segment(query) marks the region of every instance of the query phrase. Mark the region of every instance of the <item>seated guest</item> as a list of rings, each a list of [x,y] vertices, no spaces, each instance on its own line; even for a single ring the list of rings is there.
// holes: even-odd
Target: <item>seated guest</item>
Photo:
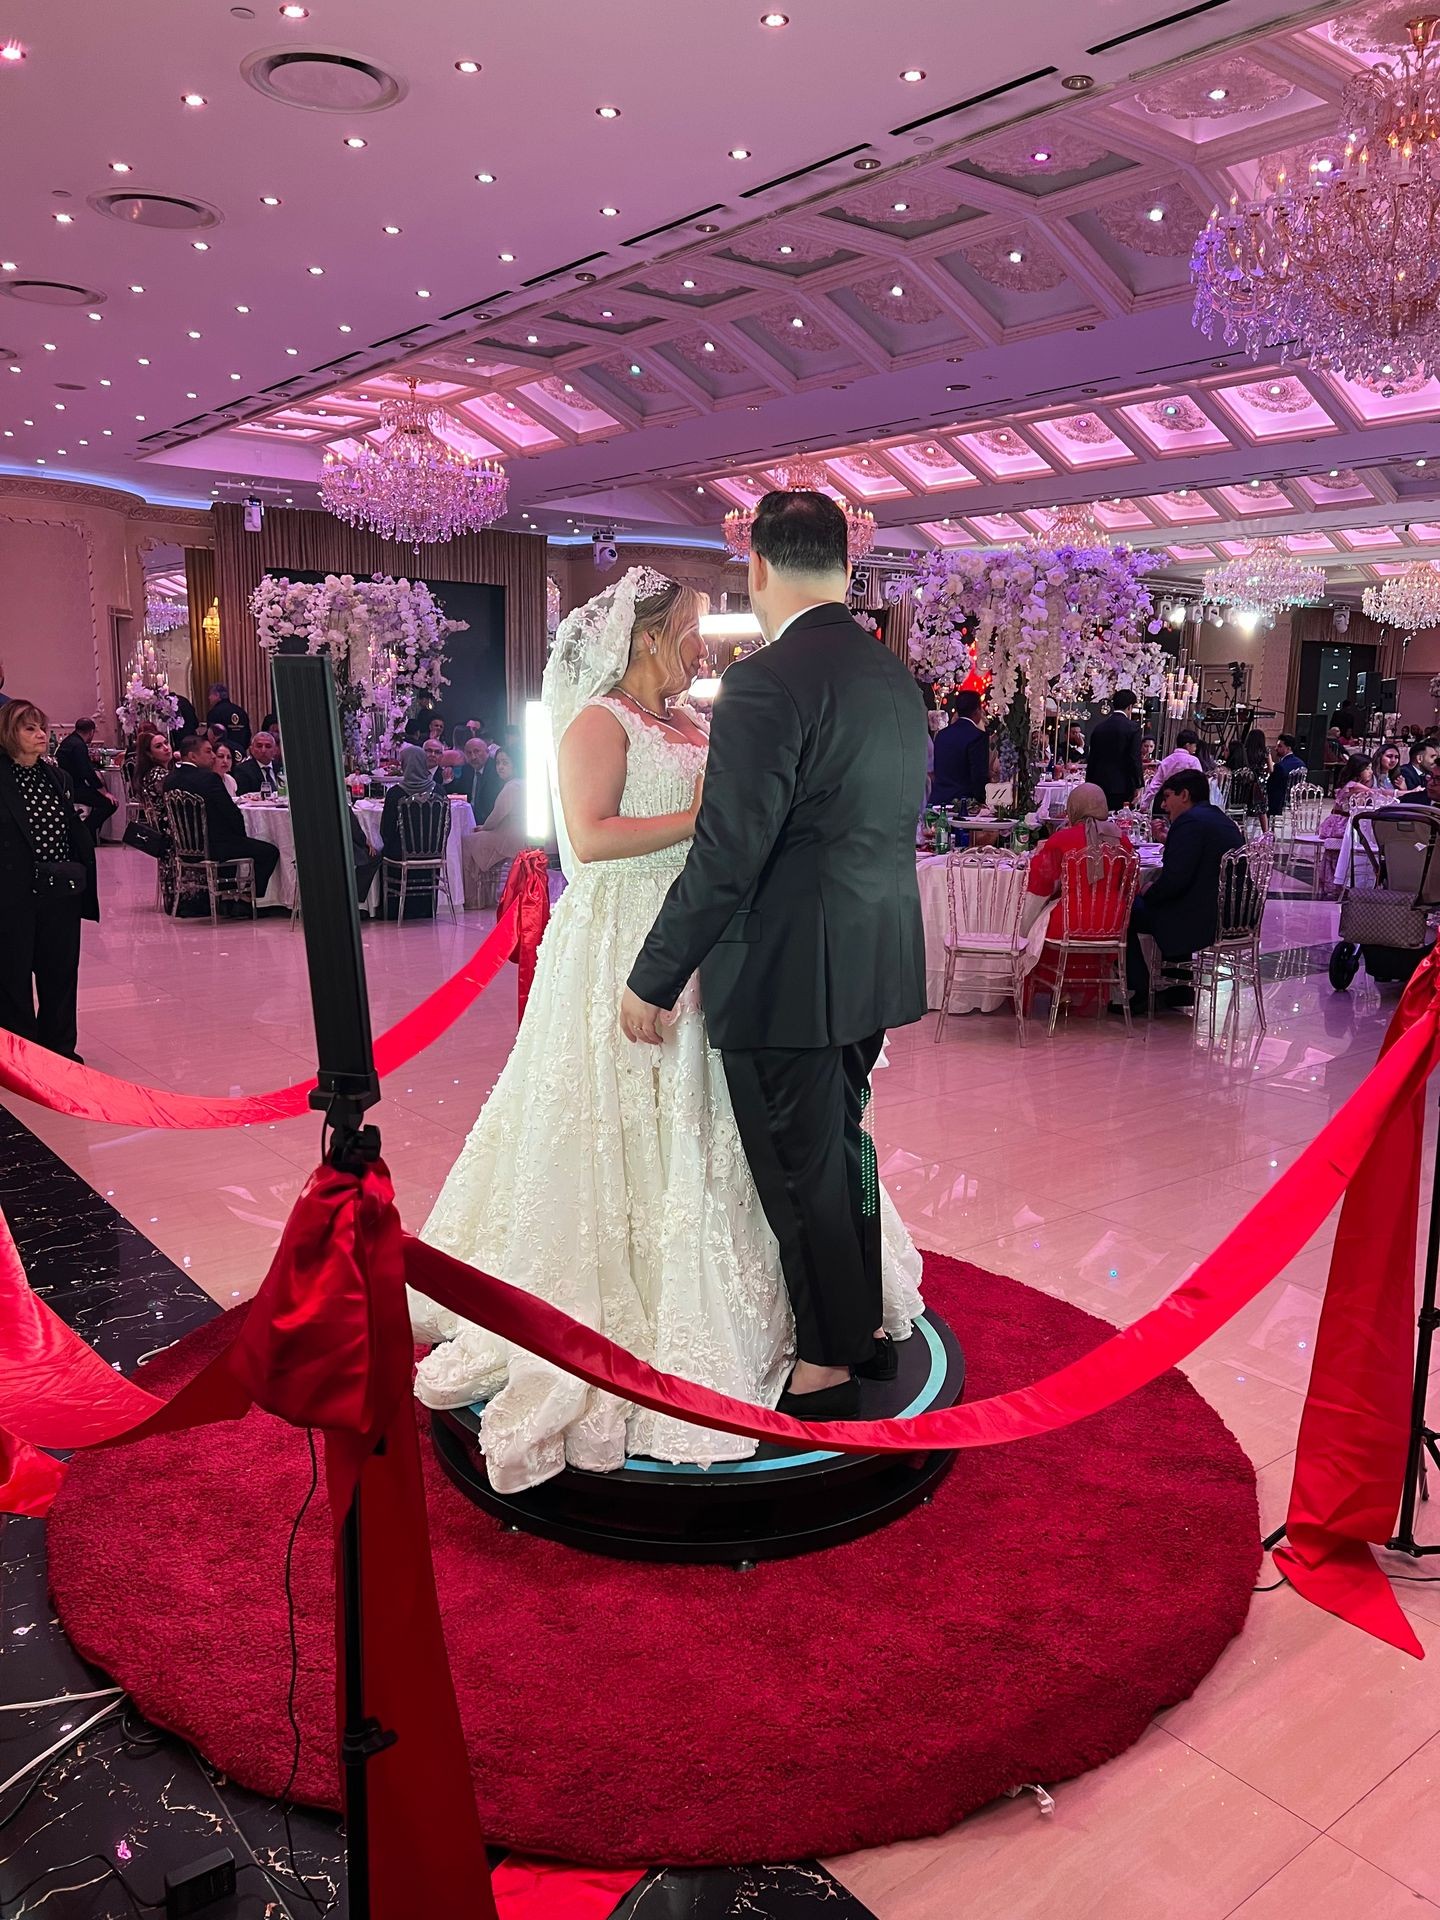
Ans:
[[[71,783],[74,800],[88,809],[86,824],[94,842],[98,842],[103,824],[116,812],[116,804],[103,785],[91,752],[94,743],[95,723],[92,718],[78,719],[71,733],[60,742],[55,756],[57,765],[65,771]]]
[[[381,846],[384,859],[397,862],[407,857],[400,835],[399,813],[401,805],[412,799],[439,798],[435,790],[433,776],[427,775],[424,786],[413,788],[403,783],[391,787],[386,794],[381,816]],[[433,875],[422,873],[415,875],[406,892],[405,919],[434,918],[437,910],[438,884]],[[384,904],[385,918],[396,918],[398,906],[398,883],[397,890],[389,895]],[[440,799],[446,813],[447,842],[452,819],[447,799]],[[402,756],[410,751],[408,746],[402,752]]]
[[[448,753],[443,736],[432,734],[421,746],[433,791],[448,797],[454,787],[454,777],[446,762]]]
[[[464,836],[461,849],[466,909],[494,905],[495,885],[500,870],[513,859],[528,842],[525,827],[525,790],[507,753],[502,747],[493,758],[500,787],[486,824]]]
[[[230,699],[228,687],[220,682],[210,688],[211,706],[206,718],[207,727],[221,726],[233,751],[242,755],[248,751],[251,741],[251,723],[244,709]]]
[[[1101,787],[1111,808],[1129,805],[1143,784],[1140,729],[1131,715],[1136,696],[1129,689],[1119,689],[1111,697],[1109,713],[1095,725],[1091,733],[1086,769],[1086,780]]]
[[[278,791],[278,776],[283,770],[276,736],[267,729],[253,734],[249,754],[235,770],[235,785],[239,794],[260,794],[268,798],[273,797]]]
[[[78,973],[82,918],[99,920],[94,845],[73,807],[68,774],[46,762],[49,718],[25,699],[10,699],[0,710],[0,1027],[76,1061]]]
[[[1343,765],[1336,787],[1331,810],[1320,822],[1318,832],[1321,840],[1332,840],[1338,843],[1343,837],[1350,814],[1373,803],[1374,772],[1369,758],[1361,752],[1350,756]]]
[[[428,724],[423,716],[415,716],[407,721],[404,730],[404,740],[398,755],[401,788],[407,793],[422,793],[434,790],[433,773],[429,767],[423,743],[428,737]]]
[[[499,754],[491,755],[486,741],[473,735],[464,746],[464,762],[452,778],[451,791],[464,796],[470,804],[477,826],[486,824],[502,784],[494,767]]]
[[[979,721],[982,706],[981,695],[973,690],[963,690],[954,697],[952,721],[936,736],[934,747],[934,773],[929,803],[935,807],[949,806],[963,800],[977,807],[984,803],[989,772],[990,753],[988,737]]]
[[[1104,793],[1097,785],[1082,783],[1070,792],[1066,800],[1067,825],[1049,836],[1032,856],[1027,871],[1026,885],[1027,897],[1022,910],[1021,932],[1027,934],[1045,906],[1059,897],[1064,859],[1072,852],[1097,849],[1104,844],[1115,844],[1127,852],[1133,850],[1127,836],[1111,820]]]
[[[1287,809],[1291,787],[1304,778],[1307,770],[1306,763],[1298,752],[1298,742],[1294,736],[1283,733],[1277,736],[1277,751],[1267,786],[1267,796],[1270,815],[1277,815]]]
[[[1438,750],[1417,732],[1411,740],[1406,761],[1396,768],[1394,777],[1397,793],[1403,794],[1406,789],[1413,794],[1425,795],[1429,775],[1436,763]]]
[[[206,737],[185,736],[179,760],[165,782],[164,792],[180,791],[196,795],[204,801],[210,858],[219,861],[249,858],[254,864],[256,899],[267,890],[279,860],[279,848],[272,843],[247,836],[243,814],[215,771],[213,748]]]
[[[1175,774],[1184,771],[1205,772],[1200,755],[1200,737],[1194,728],[1183,728],[1177,734],[1174,748],[1152,770],[1141,793],[1139,803],[1148,813],[1154,811],[1154,802],[1161,786]]]
[[[181,694],[175,694],[179,725],[170,734],[170,743],[173,750],[178,748],[180,741],[186,734],[198,734],[201,730],[200,722],[194,706],[188,698]]]
[[[214,769],[232,799],[237,796],[237,785],[233,770],[234,758],[228,743],[222,740],[214,745]]]
[[[1173,775],[1160,789],[1159,803],[1169,822],[1161,869],[1133,908],[1126,953],[1132,1012],[1147,1011],[1150,973],[1139,936],[1147,933],[1156,943],[1164,961],[1184,960],[1213,941],[1217,927],[1220,862],[1225,853],[1244,844],[1241,830],[1228,815],[1210,803],[1208,781],[1203,773],[1192,770]],[[1161,1002],[1176,1007],[1190,1004],[1192,995],[1184,989],[1172,989]]]
[[[163,788],[172,770],[175,756],[170,739],[164,734],[150,733],[137,737],[134,770],[134,792],[137,803],[152,820],[163,816]]]
[[[432,712],[428,717],[428,738],[440,742],[443,747],[446,731],[446,722],[441,714]]]
[[[1392,742],[1383,745],[1372,755],[1371,762],[1375,789],[1389,795],[1396,791],[1396,777],[1401,759],[1399,747]]]
[[[347,809],[352,858],[356,879],[357,899],[362,912],[366,911],[368,898],[380,866],[381,856],[373,852],[352,804]]]

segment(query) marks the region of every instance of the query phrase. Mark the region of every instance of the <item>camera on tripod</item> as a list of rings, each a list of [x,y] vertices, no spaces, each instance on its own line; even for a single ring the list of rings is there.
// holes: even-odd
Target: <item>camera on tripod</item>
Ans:
[[[1244,688],[1248,671],[1246,665],[1241,662],[1233,661],[1227,664],[1232,689],[1238,693]]]

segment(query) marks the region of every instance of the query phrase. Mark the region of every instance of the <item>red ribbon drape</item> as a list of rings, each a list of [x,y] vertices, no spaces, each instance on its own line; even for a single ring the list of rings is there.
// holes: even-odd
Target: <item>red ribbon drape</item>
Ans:
[[[93,1121],[150,1128],[179,1129],[229,1128],[291,1118],[306,1112],[314,1079],[272,1092],[236,1097],[193,1095],[141,1086],[74,1062],[13,1034],[0,1031],[0,1087],[58,1112]],[[533,882],[527,878],[513,900],[509,887],[494,929],[467,962],[453,975],[374,1042],[375,1064],[382,1079],[431,1045],[478,998],[512,956],[520,960],[522,979],[534,976],[534,948],[545,926],[533,898]],[[548,893],[541,868],[540,882],[548,912]]]
[[[523,1017],[535,975],[538,951],[550,915],[550,900],[547,856],[540,848],[527,848],[512,862],[498,911],[503,919],[513,907],[516,917],[516,956],[519,968],[518,995],[519,1015]]]

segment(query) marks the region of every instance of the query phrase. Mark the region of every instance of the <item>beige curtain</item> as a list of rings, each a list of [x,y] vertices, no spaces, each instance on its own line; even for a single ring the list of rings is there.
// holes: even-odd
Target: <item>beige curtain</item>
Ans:
[[[889,607],[882,617],[884,637],[887,645],[907,666],[911,664],[910,639],[918,609],[912,593],[907,593],[899,602]]]
[[[324,512],[268,508],[258,535],[244,532],[242,505],[223,503],[210,508],[215,528],[214,564],[220,604],[222,675],[232,695],[257,721],[272,705],[268,666],[260,652],[248,603],[265,573],[283,573],[287,568],[367,577],[376,574],[436,581],[452,580],[505,588],[505,636],[508,697],[511,717],[519,719],[526,699],[538,696],[546,651],[546,543],[537,536],[488,531],[414,549],[350,528]]]
[[[202,720],[208,708],[208,688],[221,679],[221,652],[218,640],[206,635],[203,623],[217,596],[215,557],[212,549],[186,547],[184,554],[190,636],[190,699]]]

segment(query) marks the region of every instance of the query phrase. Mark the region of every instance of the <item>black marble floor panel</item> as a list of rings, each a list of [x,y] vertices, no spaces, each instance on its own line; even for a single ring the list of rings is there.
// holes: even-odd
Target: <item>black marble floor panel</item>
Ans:
[[[0,1516],[0,1643],[5,1653],[0,1705],[65,1698],[60,1703],[0,1714],[0,1781],[58,1742],[55,1757],[0,1794],[0,1916],[7,1920],[133,1920],[164,1903],[164,1877],[223,1847],[241,1863],[236,1894],[204,1910],[214,1920],[315,1920],[320,1912],[345,1913],[344,1830],[333,1815],[278,1804],[235,1785],[179,1740],[147,1723],[70,1646],[49,1604],[43,1522]],[[0,1106],[0,1201],[35,1291],[111,1363],[128,1371],[220,1311],[193,1281],[7,1110]],[[615,1910],[621,1920],[806,1920],[818,1911],[837,1920],[875,1919],[818,1864],[806,1863],[734,1869],[654,1870]]]

